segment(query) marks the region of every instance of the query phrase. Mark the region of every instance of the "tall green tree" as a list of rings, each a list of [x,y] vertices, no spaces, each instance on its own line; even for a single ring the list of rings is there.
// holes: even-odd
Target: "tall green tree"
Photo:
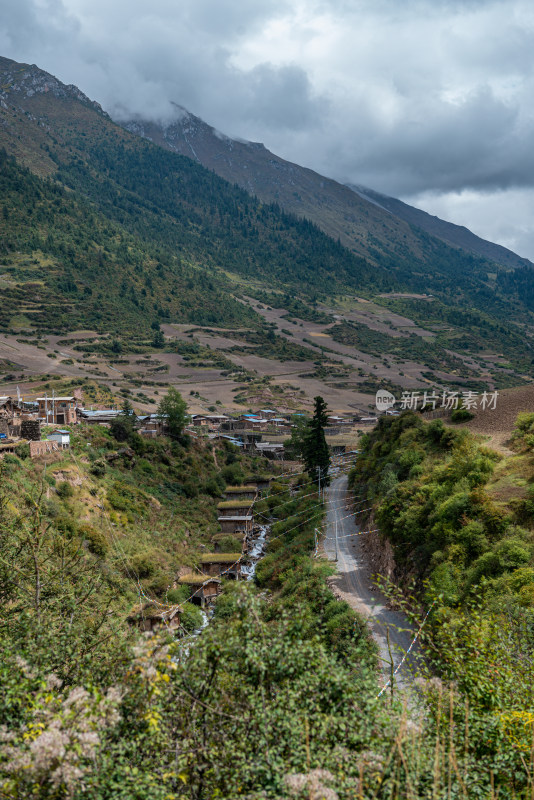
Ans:
[[[129,400],[125,398],[120,414],[111,422],[110,429],[112,434],[117,441],[124,442],[128,440],[133,435],[136,418],[135,412]]]
[[[306,417],[299,414],[292,417],[292,426],[290,439],[285,444],[285,454],[288,459],[298,459],[303,458],[304,450],[304,444],[307,433],[310,420]]]
[[[178,391],[174,387],[170,387],[166,395],[162,399],[158,407],[158,416],[166,427],[170,437],[174,439],[179,439],[182,435],[188,419],[186,402]]]
[[[314,397],[314,413],[312,418],[308,424],[308,429],[304,437],[303,446],[302,450],[305,467],[311,478],[317,480],[320,478],[321,483],[329,483],[328,472],[330,464],[330,456],[324,432],[327,422],[327,405],[321,396]]]

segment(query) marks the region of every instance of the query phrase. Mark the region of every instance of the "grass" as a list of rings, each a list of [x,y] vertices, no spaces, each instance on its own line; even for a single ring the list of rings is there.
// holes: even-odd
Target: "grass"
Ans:
[[[216,581],[220,584],[220,580],[218,578],[200,574],[196,573],[189,573],[185,575],[178,578],[178,583],[182,585],[200,585],[208,581]]]
[[[233,563],[239,561],[242,556],[241,552],[237,553],[210,553],[202,554],[200,558],[201,564],[226,563]]]

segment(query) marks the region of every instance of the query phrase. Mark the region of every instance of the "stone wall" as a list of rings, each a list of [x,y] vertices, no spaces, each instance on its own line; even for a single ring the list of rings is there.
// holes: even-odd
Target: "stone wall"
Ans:
[[[41,438],[40,423],[38,420],[22,420],[21,425],[21,430],[20,432],[21,438],[26,439],[32,441],[40,441]]]
[[[59,448],[57,442],[47,441],[29,441],[30,450],[30,454],[31,458],[34,458],[45,455],[49,453],[59,453]]]

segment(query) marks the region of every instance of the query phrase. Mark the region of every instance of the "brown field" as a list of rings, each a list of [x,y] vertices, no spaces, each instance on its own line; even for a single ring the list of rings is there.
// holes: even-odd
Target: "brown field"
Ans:
[[[18,384],[23,393],[36,393],[44,383],[58,379],[75,380],[90,379],[111,390],[117,402],[121,402],[124,390],[139,411],[154,411],[167,385],[177,386],[195,414],[205,412],[212,406],[234,411],[269,405],[281,410],[309,410],[316,395],[322,395],[334,413],[357,411],[367,413],[374,408],[374,394],[360,388],[363,381],[371,381],[377,386],[386,381],[402,389],[442,388],[457,379],[456,375],[436,370],[414,360],[401,360],[387,355],[374,356],[330,339],[329,329],[336,323],[324,324],[314,323],[292,316],[292,322],[282,318],[287,313],[285,309],[265,307],[251,297],[245,301],[269,322],[274,323],[278,336],[309,350],[310,358],[305,361],[285,361],[262,357],[255,346],[233,337],[238,331],[181,324],[162,325],[167,341],[195,342],[206,349],[200,366],[173,352],[154,350],[138,354],[93,354],[86,356],[71,345],[58,344],[61,340],[72,339],[81,344],[86,340],[103,338],[93,331],[78,331],[37,340],[30,334],[0,334],[0,393],[13,394]],[[408,331],[425,338],[432,337],[434,332],[417,327],[411,320],[368,301],[353,297],[343,299],[334,306],[321,306],[320,310],[338,319],[359,322],[374,330],[399,338]],[[504,447],[518,411],[534,409],[534,385],[526,388],[501,392],[496,412],[480,413],[468,427],[490,437],[495,446]],[[486,364],[461,355],[466,364],[491,386]],[[226,369],[211,362],[210,352],[228,359]],[[499,354],[485,354],[485,358],[498,362]],[[230,352],[235,345],[241,347],[241,352]],[[322,358],[321,370],[315,362]]]
[[[521,412],[534,412],[534,385],[503,390],[498,395],[495,410],[478,411],[474,419],[458,427],[466,427],[473,432],[488,437],[488,444],[499,451],[508,454],[512,452],[509,447],[511,436],[517,416]]]

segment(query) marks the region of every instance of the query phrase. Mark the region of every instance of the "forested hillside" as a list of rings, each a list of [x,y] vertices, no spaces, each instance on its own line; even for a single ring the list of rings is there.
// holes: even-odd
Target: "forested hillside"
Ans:
[[[228,282],[178,256],[170,246],[126,228],[111,215],[107,216],[80,194],[68,191],[61,183],[33,175],[0,150],[1,234],[0,251],[3,264],[0,324],[6,332],[14,326],[56,331],[72,330],[77,327],[124,333],[149,331],[151,322],[168,320],[196,322],[202,324],[254,324],[254,315],[247,308],[233,300]]]
[[[108,231],[102,221],[96,225],[115,245],[114,259],[126,265],[131,257],[129,279],[121,275],[122,297],[127,317],[130,299],[137,298],[136,314],[144,321],[157,312],[172,320],[213,318],[212,302],[232,316],[232,302],[207,292],[203,311],[194,297],[195,283],[204,279],[187,271],[190,267],[207,269],[217,284],[226,274],[239,284],[240,280],[282,288],[311,299],[349,291],[367,295],[402,290],[432,293],[448,304],[473,306],[500,319],[503,325],[509,325],[512,309],[517,323],[529,324],[530,317],[515,286],[496,281],[501,268],[487,260],[448,245],[421,230],[417,232],[417,246],[404,244],[403,237],[384,249],[374,228],[366,233],[368,256],[357,256],[320,231],[313,223],[287,214],[276,205],[264,204],[187,158],[165,150],[122,129],[74,87],[67,87],[43,71],[3,59],[0,65],[3,75],[0,144],[38,175],[47,175],[69,189],[69,197],[77,203],[90,203],[91,213],[107,218]],[[72,264],[80,255],[80,243],[63,225],[61,258],[51,232],[49,249],[43,237],[23,241],[26,255],[34,257],[33,245],[45,245],[44,255],[56,257],[56,279],[62,271],[63,285],[84,290],[83,282],[93,282],[92,269],[79,281]],[[13,247],[12,233],[20,234],[19,222],[31,220],[33,201],[23,188],[18,197],[23,217],[15,218],[7,229]],[[176,278],[175,292],[194,290],[190,309],[169,296]],[[149,290],[147,271],[155,282],[154,297],[144,301],[143,288]],[[2,224],[9,223],[9,206],[2,216]],[[101,245],[102,259],[108,258]]]

